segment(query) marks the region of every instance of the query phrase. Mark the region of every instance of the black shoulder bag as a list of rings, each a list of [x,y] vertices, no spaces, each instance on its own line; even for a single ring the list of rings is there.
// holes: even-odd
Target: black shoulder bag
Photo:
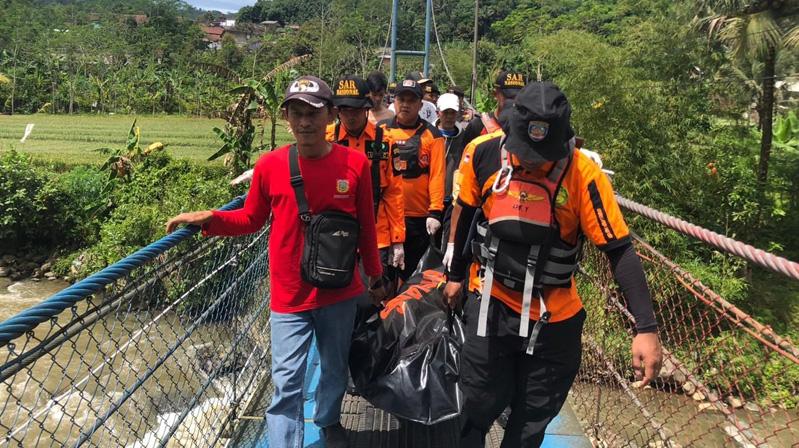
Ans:
[[[331,210],[311,215],[304,190],[304,185],[299,166],[299,157],[296,146],[291,146],[289,153],[290,181],[294,190],[299,212],[299,218],[305,226],[305,239],[301,262],[301,278],[315,287],[327,289],[342,288],[351,284],[357,259],[357,252],[360,226],[358,220],[349,214],[341,211]]]

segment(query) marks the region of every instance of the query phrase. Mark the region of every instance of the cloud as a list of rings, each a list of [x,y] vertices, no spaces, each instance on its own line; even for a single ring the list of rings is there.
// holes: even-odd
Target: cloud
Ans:
[[[241,7],[254,4],[256,0],[187,0],[188,3],[195,7],[206,10],[217,10],[225,12],[237,12]]]

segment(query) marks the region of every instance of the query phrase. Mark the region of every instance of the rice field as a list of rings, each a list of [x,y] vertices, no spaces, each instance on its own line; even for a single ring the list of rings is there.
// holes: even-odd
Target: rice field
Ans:
[[[92,150],[103,147],[124,148],[129,128],[135,118],[141,130],[141,143],[143,147],[157,141],[168,144],[167,151],[175,157],[192,160],[201,163],[221,163],[221,159],[211,162],[205,160],[222,145],[211,129],[216,126],[222,128],[224,120],[170,115],[147,115],[143,116],[123,115],[58,115],[36,114],[32,115],[0,115],[0,152],[13,149],[33,155],[36,159],[71,165],[78,164],[92,164],[102,162],[108,157]],[[277,144],[288,142],[289,137],[284,127],[278,126]],[[28,123],[34,123],[34,129],[24,144],[20,142]]]

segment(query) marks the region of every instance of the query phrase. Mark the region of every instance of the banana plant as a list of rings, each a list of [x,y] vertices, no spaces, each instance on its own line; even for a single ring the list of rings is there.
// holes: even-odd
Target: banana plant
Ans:
[[[775,122],[774,131],[774,146],[781,150],[793,152],[799,152],[799,118],[794,111],[790,111],[784,116],[778,117]]]
[[[224,130],[216,127],[212,130],[222,141],[222,146],[207,160],[212,161],[226,155],[225,163],[230,169],[232,176],[236,177],[250,168],[253,154],[268,149],[263,142],[263,132],[261,132],[260,144],[253,146],[256,130],[252,118],[259,115],[264,123],[269,120],[271,132],[269,150],[276,148],[276,127],[279,119],[284,87],[291,77],[297,77],[293,67],[310,58],[310,54],[290,59],[284,63],[277,66],[261,79],[247,79],[229,92],[235,95],[239,95],[239,99],[232,107]],[[262,123],[261,130],[266,127]]]
[[[140,128],[135,125],[137,121],[135,118],[129,130],[124,149],[120,148],[114,149],[106,147],[95,149],[94,151],[109,156],[100,169],[100,171],[109,171],[109,185],[112,180],[116,178],[121,178],[126,181],[129,181],[135,164],[140,162],[149,155],[155,152],[162,151],[168,146],[160,142],[155,142],[143,149],[140,144],[141,134]]]

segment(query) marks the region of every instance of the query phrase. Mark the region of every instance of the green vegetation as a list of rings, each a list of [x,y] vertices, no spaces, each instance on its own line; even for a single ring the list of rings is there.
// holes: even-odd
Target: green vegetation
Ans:
[[[135,117],[123,115],[69,115],[36,114],[26,115],[0,116],[0,151],[16,150],[32,155],[36,160],[71,165],[102,163],[107,157],[93,150],[102,147],[119,147],[125,145],[128,130]],[[204,164],[211,152],[220,146],[220,141],[211,128],[224,125],[223,120],[169,115],[146,115],[137,117],[137,124],[141,129],[141,144],[145,147],[154,142],[159,141],[168,145],[167,152],[178,159],[185,159]],[[277,142],[281,144],[290,140],[284,124],[277,125]],[[18,143],[28,123],[35,123],[34,129],[24,144]]]

